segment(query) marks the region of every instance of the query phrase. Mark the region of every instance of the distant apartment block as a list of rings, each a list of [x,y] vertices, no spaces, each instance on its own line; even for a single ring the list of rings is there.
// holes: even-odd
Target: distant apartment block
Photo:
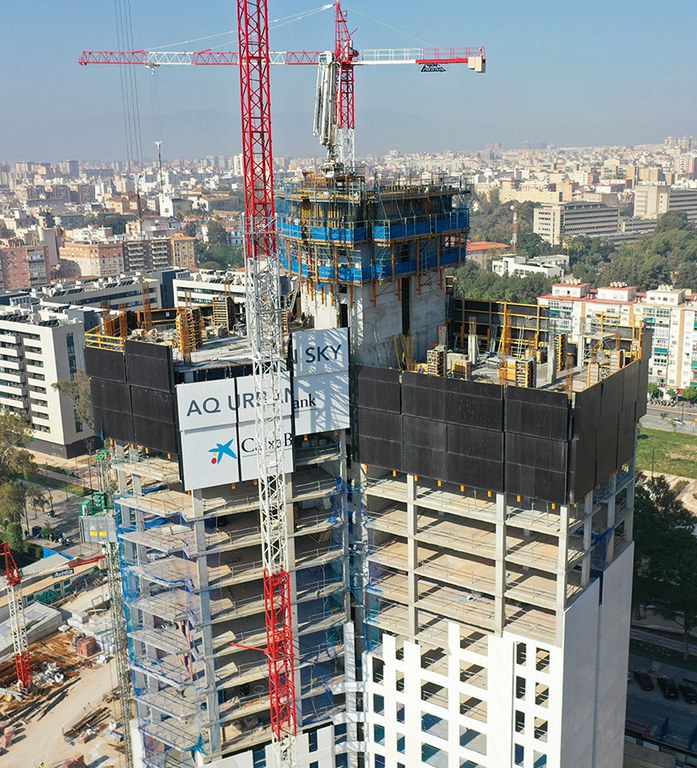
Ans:
[[[145,295],[149,297],[150,308],[154,309],[162,307],[161,286],[159,280],[139,275],[108,278],[100,278],[94,281],[67,281],[44,287],[42,291],[36,291],[26,298],[28,302],[37,301],[43,306],[66,307],[80,307],[93,308],[99,312],[107,304],[111,310],[128,309],[135,310],[142,309]]]
[[[196,244],[196,238],[186,236],[181,234],[177,234],[170,239],[171,253],[171,266],[188,269],[194,269],[197,267]]]
[[[576,343],[588,329],[602,333],[607,328],[630,325],[642,319],[653,332],[652,349],[649,364],[649,380],[661,386],[679,390],[697,383],[697,296],[671,286],[661,286],[644,294],[638,293],[635,287],[618,285],[593,289],[589,283],[561,283],[553,286],[551,293],[538,298],[538,305],[549,308],[549,316],[558,331],[569,334],[570,341]]]
[[[185,276],[174,278],[172,285],[175,307],[182,307],[188,304],[199,305],[205,305],[212,304],[215,297],[231,296],[234,302],[241,305],[245,303],[246,288],[245,271],[241,270],[215,271],[203,270]]]
[[[60,250],[61,268],[63,276],[88,276],[101,277],[115,275],[124,272],[124,258],[123,247],[120,242],[65,242]]]
[[[39,312],[15,308],[0,310],[0,407],[23,415],[29,422],[34,432],[33,449],[54,455],[67,457],[84,452],[84,439],[92,435],[91,429],[77,421],[72,402],[53,387],[56,382],[70,379],[79,370],[84,370],[84,325],[81,311],[55,312],[44,310]]]
[[[597,237],[613,235],[619,231],[619,206],[609,206],[595,202],[573,202],[550,205],[544,205],[534,211],[533,231],[546,241],[553,245],[560,245],[565,239],[578,236]]]
[[[491,261],[491,271],[500,276],[508,275],[524,277],[534,274],[541,274],[550,278],[562,278],[568,266],[569,257],[563,254],[529,259],[524,256],[512,254],[506,254],[499,259]]]
[[[697,222],[697,188],[678,188],[661,185],[640,184],[635,189],[634,216],[638,218],[655,219],[669,211],[681,211],[686,213],[688,220],[692,223]]]
[[[62,273],[64,277],[104,277],[117,275],[123,273],[143,272],[166,269],[173,266],[189,269],[195,269],[197,262],[195,245],[197,239],[178,234],[171,237],[111,236],[108,231],[92,232],[92,239],[86,242],[89,236],[82,232],[78,232],[78,241],[66,242],[60,250]]]
[[[0,248],[0,282],[3,290],[16,290],[42,284],[47,281],[49,274],[47,246],[42,245]]]

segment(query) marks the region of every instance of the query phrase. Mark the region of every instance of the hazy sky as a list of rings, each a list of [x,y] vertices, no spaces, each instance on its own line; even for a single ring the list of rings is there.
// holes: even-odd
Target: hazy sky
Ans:
[[[483,45],[487,47],[488,73],[476,75],[463,66],[452,66],[446,74],[421,74],[415,66],[367,67],[357,71],[357,153],[479,148],[492,141],[514,148],[526,141],[571,145],[630,144],[662,141],[666,135],[697,135],[697,50],[694,41],[697,18],[696,0],[587,0],[577,3],[538,0],[345,0],[356,48],[432,45]],[[0,160],[115,159],[126,156],[118,67],[78,67],[77,58],[82,49],[118,49],[113,0],[1,0],[0,29]],[[232,67],[168,67],[157,72],[164,158],[236,153],[240,150],[237,71]],[[236,48],[235,34],[196,41],[235,29],[235,3],[229,0],[131,0],[134,47],[155,50],[167,45],[170,49]],[[274,138],[276,154],[316,152],[311,130],[314,70],[302,67],[274,67],[273,74]],[[271,49],[327,49],[333,41],[333,11],[322,11],[296,23],[272,26]],[[145,68],[137,68],[144,155],[155,154],[151,75]],[[320,7],[321,1],[269,0],[272,20]]]

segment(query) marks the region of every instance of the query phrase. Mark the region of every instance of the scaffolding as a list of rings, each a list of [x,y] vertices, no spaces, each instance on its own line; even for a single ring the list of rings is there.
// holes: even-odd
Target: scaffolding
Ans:
[[[364,177],[353,174],[328,177],[324,174],[306,174],[302,182],[288,183],[277,197],[278,229],[281,246],[281,265],[287,273],[308,281],[315,289],[331,284],[357,286],[374,281],[391,280],[459,264],[464,260],[466,235],[469,227],[469,213],[464,201],[469,190],[461,185],[434,178],[433,183],[375,184],[369,189]]]

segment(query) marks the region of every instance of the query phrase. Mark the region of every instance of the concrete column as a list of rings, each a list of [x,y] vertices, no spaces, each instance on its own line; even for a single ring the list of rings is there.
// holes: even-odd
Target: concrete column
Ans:
[[[635,501],[636,477],[636,454],[637,432],[635,429],[635,450],[631,460],[629,470],[632,477],[626,489],[626,507],[624,537],[625,541],[630,542],[633,540],[633,524]]]
[[[409,633],[415,638],[418,631],[418,614],[416,603],[418,597],[416,569],[418,565],[418,545],[415,537],[417,530],[417,515],[415,502],[417,493],[417,484],[414,475],[409,474],[406,476],[407,496],[407,573],[409,603],[408,610],[408,617]]]
[[[496,635],[500,636],[505,626],[506,560],[506,537],[507,533],[506,516],[506,493],[496,493],[496,500],[495,556],[495,613],[494,622]]]
[[[608,490],[609,496],[607,502],[607,530],[611,532],[606,549],[606,563],[612,562],[614,555],[614,530],[616,518],[616,498],[617,476],[615,472],[608,480]]]
[[[290,591],[292,624],[294,628],[298,628],[297,581],[296,558],[296,541],[293,535],[295,529],[293,507],[293,475],[289,473],[286,477],[285,493],[286,497],[286,531],[290,577]],[[298,723],[302,722],[301,692],[302,688],[300,664],[302,660],[300,655],[299,638],[298,631],[294,629],[293,634],[293,641],[295,661],[294,673],[295,679],[296,703],[296,718]],[[260,547],[259,551],[261,559],[263,553]]]
[[[221,729],[217,693],[215,689],[215,667],[211,617],[211,612],[205,532],[205,524],[203,520],[203,492],[199,490],[193,490],[191,496],[195,521],[192,525],[195,551],[200,554],[196,557],[196,581],[194,586],[198,587],[199,593],[198,600],[201,624],[201,635],[203,656],[205,660],[204,671],[206,682],[206,702],[208,714],[211,753],[215,754],[221,748]],[[192,634],[196,632],[195,628]]]
[[[582,563],[582,585],[585,589],[590,580],[591,557],[592,539],[592,524],[594,501],[594,492],[590,491],[586,496],[584,500],[584,517],[583,540],[583,549],[584,553]]]
[[[556,613],[555,620],[556,643],[561,645],[563,632],[563,618],[567,600],[568,560],[568,540],[569,518],[569,507],[563,504],[560,508],[560,526],[558,544],[558,556],[556,574],[556,604],[555,609]]]

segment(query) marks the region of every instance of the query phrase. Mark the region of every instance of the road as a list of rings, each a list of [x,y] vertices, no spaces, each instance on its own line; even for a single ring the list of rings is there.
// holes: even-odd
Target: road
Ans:
[[[28,505],[26,513],[22,519],[23,526],[29,530],[36,526],[50,525],[54,534],[62,535],[66,538],[73,540],[74,544],[68,547],[61,545],[57,542],[38,538],[30,537],[29,541],[72,555],[81,554],[79,531],[79,517],[80,505],[85,498],[59,489],[43,487],[50,501],[44,510]],[[54,509],[55,517],[50,517],[48,513],[51,505]]]
[[[647,413],[641,420],[641,425],[645,428],[679,432],[686,434],[697,434],[697,424],[695,420],[697,417],[697,408],[685,402],[684,407],[682,403],[677,406],[671,407],[649,405]],[[670,421],[683,421],[685,424],[676,424],[674,428]],[[665,418],[660,415],[665,413]]]
[[[691,734],[697,726],[697,705],[688,704],[681,698],[674,700],[666,700],[656,684],[653,691],[642,691],[633,677],[628,681],[626,725],[656,739],[661,739],[661,730],[668,717],[668,734],[665,741],[684,749]],[[660,662],[654,662],[638,656],[630,655],[629,670],[642,669],[650,672],[654,680],[657,674],[666,674],[673,677],[677,685],[686,677],[692,681],[697,680],[697,669],[693,672]]]

